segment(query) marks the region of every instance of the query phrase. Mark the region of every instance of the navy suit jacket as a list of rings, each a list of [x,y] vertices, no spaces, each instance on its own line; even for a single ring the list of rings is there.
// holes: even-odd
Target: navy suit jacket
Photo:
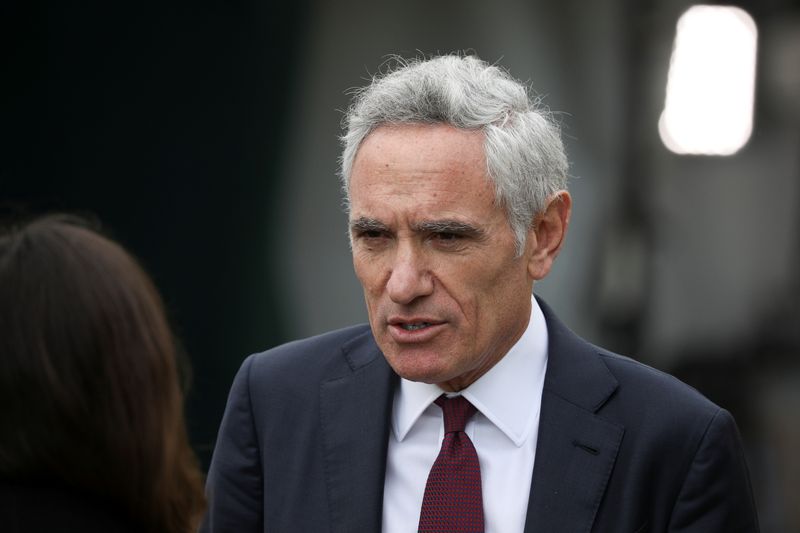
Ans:
[[[549,348],[538,439],[525,533],[610,532],[752,533],[759,529],[738,431],[730,414],[671,376],[587,343],[565,327],[541,301],[548,329]],[[399,379],[386,362],[366,324],[291,343],[248,357],[234,380],[206,483],[210,509],[202,530],[217,533],[284,532],[343,533],[380,532],[383,490],[393,393]]]

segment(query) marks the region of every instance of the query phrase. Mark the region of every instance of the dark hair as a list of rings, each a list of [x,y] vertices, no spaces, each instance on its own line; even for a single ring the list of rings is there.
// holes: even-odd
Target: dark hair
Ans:
[[[40,479],[90,492],[119,507],[148,532],[187,532],[195,530],[204,510],[202,476],[188,442],[183,411],[183,393],[177,377],[176,344],[166,318],[162,301],[152,282],[130,254],[113,241],[86,227],[80,219],[51,214],[5,232],[0,238],[0,477],[13,480]]]

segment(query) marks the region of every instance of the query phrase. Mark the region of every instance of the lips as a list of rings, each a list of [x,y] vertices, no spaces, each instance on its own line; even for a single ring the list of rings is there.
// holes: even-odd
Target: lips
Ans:
[[[412,343],[427,342],[444,328],[445,322],[429,317],[393,317],[388,322],[388,328],[390,333],[394,340],[400,343]]]

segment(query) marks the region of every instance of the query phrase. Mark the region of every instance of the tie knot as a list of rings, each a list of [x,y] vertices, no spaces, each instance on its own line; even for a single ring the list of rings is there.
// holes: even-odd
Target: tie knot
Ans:
[[[434,401],[443,410],[445,433],[464,431],[467,422],[472,415],[476,412],[476,408],[467,400],[463,396],[459,396],[448,398],[444,395],[442,395]]]

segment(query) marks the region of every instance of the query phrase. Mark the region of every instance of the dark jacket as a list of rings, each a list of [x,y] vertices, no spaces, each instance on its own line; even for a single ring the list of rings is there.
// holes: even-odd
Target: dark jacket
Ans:
[[[586,343],[564,326],[541,301],[549,333],[548,357],[535,462],[525,532],[609,532],[753,533],[759,530],[739,433],[730,414],[672,376]],[[398,380],[375,343],[368,326],[359,326],[284,345],[247,358],[235,379],[217,441],[207,483],[210,508],[203,530],[215,533],[296,532],[362,533],[380,531],[385,467],[393,393]]]

